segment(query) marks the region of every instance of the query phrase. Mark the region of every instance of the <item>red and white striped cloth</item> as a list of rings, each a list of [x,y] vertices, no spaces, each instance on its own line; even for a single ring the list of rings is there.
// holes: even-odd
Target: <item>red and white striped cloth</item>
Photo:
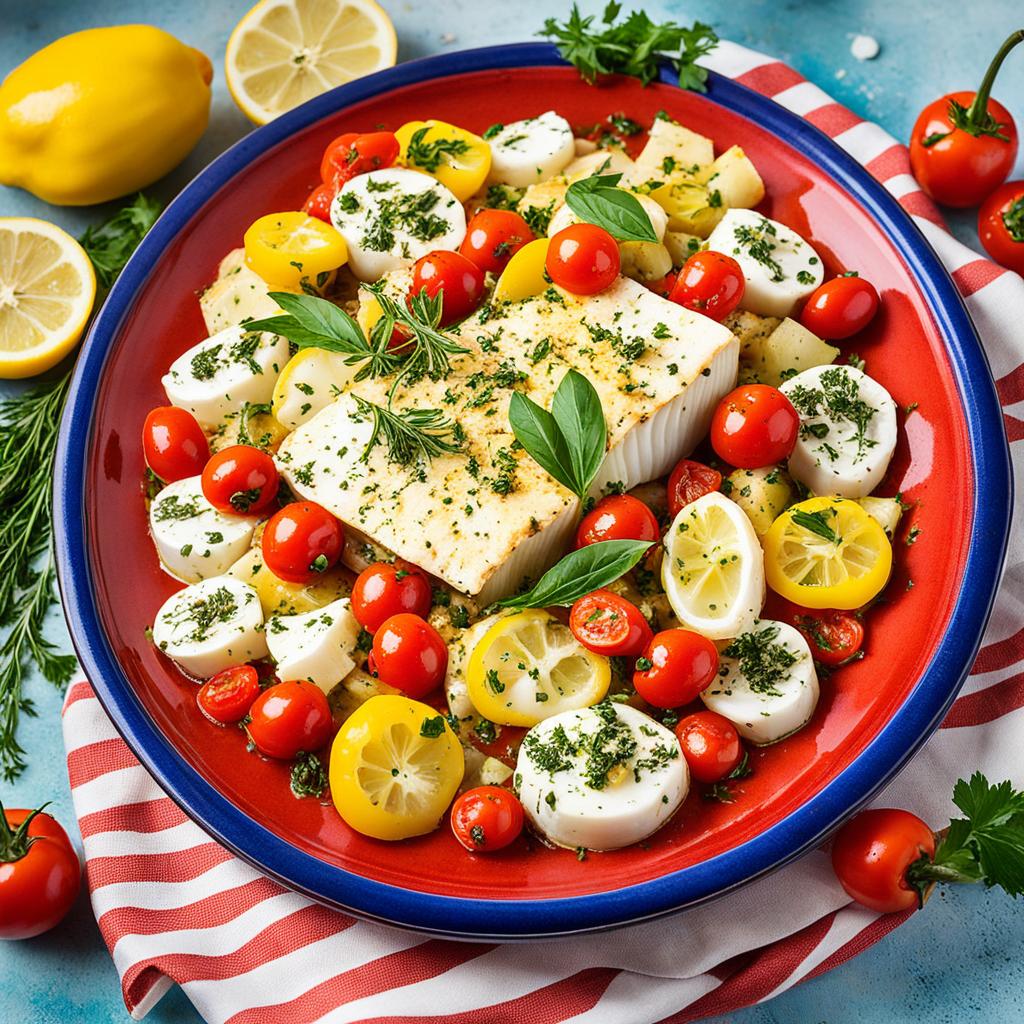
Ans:
[[[903,916],[881,916],[850,904],[832,876],[828,857],[820,850],[706,909],[616,932],[534,944],[492,945],[428,939],[335,913],[281,888],[216,844],[174,806],[121,742],[87,683],[77,683],[68,692],[63,719],[71,787],[84,843],[93,908],[122,980],[125,1002],[138,1019],[177,981],[207,1021],[258,1024],[445,1022],[449,1024],[622,1024],[681,1024],[762,1001],[851,958],[901,923]],[[969,251],[945,231],[939,214],[911,177],[906,150],[877,126],[861,120],[786,65],[734,44],[722,43],[707,61],[709,66],[771,97],[827,132],[886,185],[922,228],[964,295],[989,354],[1011,443],[1024,437],[1024,353],[1024,280]],[[937,826],[949,819],[951,785],[966,768],[1024,783],[1019,753],[1024,722],[1024,532],[1016,529],[994,616],[972,674],[942,727],[878,803],[910,808]],[[1024,452],[1013,445],[1018,486],[1024,481]]]

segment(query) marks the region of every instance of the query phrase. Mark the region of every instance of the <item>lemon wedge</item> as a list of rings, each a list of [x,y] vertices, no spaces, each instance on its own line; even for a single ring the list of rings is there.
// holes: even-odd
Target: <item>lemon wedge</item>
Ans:
[[[272,407],[275,418],[288,429],[294,430],[328,405],[350,384],[358,367],[350,367],[341,354],[311,347],[300,350],[287,364],[278,379],[273,392]]]
[[[256,124],[264,124],[288,110],[335,87],[395,64],[397,43],[394,27],[385,11],[372,0],[261,0],[239,21],[228,42],[225,59],[226,80],[232,96],[245,115]]]
[[[609,659],[586,650],[575,638],[567,626],[546,611],[531,609],[500,618],[479,640],[470,654],[466,674],[470,700],[478,712],[489,720],[503,725],[530,726],[561,712],[589,707],[603,700],[610,683],[611,673]]]
[[[662,583],[672,609],[684,625],[712,639],[731,639],[749,629],[758,617],[765,598],[764,558],[754,530],[745,512],[735,503],[719,492],[710,492],[681,509],[664,537],[665,555],[662,564]]]
[[[58,363],[79,340],[93,306],[96,288],[95,272],[88,255],[76,240],[56,226],[34,218],[0,218],[0,379],[24,378],[41,373]]]

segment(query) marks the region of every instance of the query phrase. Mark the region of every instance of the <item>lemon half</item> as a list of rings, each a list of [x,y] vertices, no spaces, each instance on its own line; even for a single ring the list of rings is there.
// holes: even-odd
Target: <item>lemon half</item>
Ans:
[[[58,363],[77,344],[93,307],[96,288],[95,274],[91,261],[80,244],[57,226],[33,218],[0,218],[0,379],[22,378],[41,373]]]

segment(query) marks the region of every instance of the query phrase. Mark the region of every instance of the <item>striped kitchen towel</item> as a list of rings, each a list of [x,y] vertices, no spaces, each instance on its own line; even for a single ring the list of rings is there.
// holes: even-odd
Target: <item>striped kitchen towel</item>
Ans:
[[[86,682],[70,687],[63,716],[70,782],[84,844],[93,909],[120,975],[126,1004],[134,1017],[142,1018],[172,983],[179,983],[205,1019],[216,1024],[309,1024],[316,1022],[445,1022],[449,1024],[646,1024],[693,1021],[761,1001],[845,962],[900,924],[906,915],[882,916],[850,904],[832,875],[828,856],[820,850],[714,904],[688,911],[684,919],[666,919],[608,933],[531,944],[495,945],[429,939],[327,910],[265,878],[209,838],[167,798],[120,740]],[[1024,316],[1024,282],[955,241],[910,174],[907,151],[877,126],[861,120],[786,65],[734,44],[722,43],[706,62],[711,68],[771,97],[825,131],[880,179],[914,218],[947,266],[970,308],[989,355],[1011,443],[1024,437],[1024,349],[1019,338]],[[1024,529],[1015,528],[998,603],[973,672],[941,728],[877,803],[910,808],[937,827],[949,819],[951,785],[967,768],[1024,784],[1019,754],[1024,718]],[[1024,480],[1024,448],[1013,444],[1018,487]]]

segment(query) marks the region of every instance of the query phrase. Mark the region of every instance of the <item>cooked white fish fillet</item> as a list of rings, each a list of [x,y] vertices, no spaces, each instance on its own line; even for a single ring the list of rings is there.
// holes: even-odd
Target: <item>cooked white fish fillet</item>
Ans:
[[[455,335],[469,352],[452,358],[452,374],[444,381],[423,380],[395,394],[395,408],[437,409],[459,423],[463,452],[439,456],[418,470],[389,464],[387,445],[378,444],[363,458],[372,430],[371,418],[361,412],[356,397],[384,406],[392,380],[362,381],[287,437],[278,454],[279,469],[297,495],[318,502],[379,544],[486,604],[516,589],[525,578],[535,578],[564,552],[574,526],[577,499],[520,450],[515,449],[506,413],[513,387],[548,409],[555,390],[570,367],[589,377],[600,395],[607,423],[609,455],[593,490],[615,480],[628,488],[667,472],[704,434],[717,400],[735,384],[739,345],[728,328],[661,298],[632,280],[621,279],[600,295],[579,298],[550,288],[544,296],[484,309],[463,323]]]

